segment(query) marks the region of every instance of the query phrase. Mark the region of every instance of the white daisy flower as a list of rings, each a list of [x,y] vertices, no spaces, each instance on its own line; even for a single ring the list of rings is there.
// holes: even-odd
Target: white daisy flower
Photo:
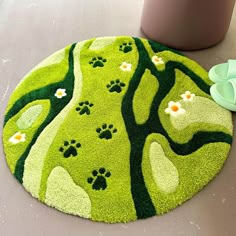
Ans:
[[[54,95],[58,98],[60,99],[61,98],[65,96],[67,96],[66,91],[66,89],[58,88],[60,89],[57,89],[56,93]]]
[[[16,144],[20,142],[25,142],[26,137],[25,133],[18,132],[16,133],[11,137],[9,138],[9,142],[13,143],[11,144]]]
[[[186,111],[185,109],[181,108],[181,104],[179,102],[175,102],[171,101],[168,104],[168,108],[165,109],[165,111],[166,113],[171,115],[172,116],[176,117],[177,116],[185,113]]]
[[[121,70],[126,71],[131,71],[132,65],[132,64],[125,62],[123,62],[120,67]]]
[[[190,92],[191,91],[186,91],[185,93],[180,96],[182,97],[184,101],[192,101],[195,96],[196,95]]]
[[[155,55],[152,57],[152,62],[156,65],[164,64],[164,62],[162,58]]]

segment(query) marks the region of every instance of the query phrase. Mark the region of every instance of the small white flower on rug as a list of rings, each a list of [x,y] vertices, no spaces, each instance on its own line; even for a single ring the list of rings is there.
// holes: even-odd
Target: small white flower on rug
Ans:
[[[58,88],[55,94],[54,94],[57,98],[61,98],[65,96],[67,96],[66,91],[66,89],[59,88],[59,90]]]
[[[126,71],[131,71],[132,65],[132,64],[125,62],[123,62],[120,67],[121,70]]]
[[[179,102],[175,102],[171,101],[168,104],[168,108],[165,109],[165,111],[166,113],[171,115],[175,117],[179,115],[184,114],[186,112],[185,109],[181,108],[181,104]]]
[[[186,91],[185,93],[180,96],[182,97],[184,101],[192,101],[195,96],[196,95],[190,92],[191,91]]]
[[[156,65],[164,64],[164,62],[162,58],[155,55],[152,57],[152,62]]]
[[[24,142],[26,137],[25,133],[18,132],[14,134],[9,140],[9,142],[14,143],[12,144],[16,144],[20,142]]]

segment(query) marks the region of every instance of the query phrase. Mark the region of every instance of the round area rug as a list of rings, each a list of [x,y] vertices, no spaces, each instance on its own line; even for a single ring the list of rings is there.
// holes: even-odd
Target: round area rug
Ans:
[[[126,222],[162,214],[178,206],[198,192],[218,173],[227,157],[232,141],[232,120],[231,113],[217,105],[210,97],[209,90],[211,83],[205,70],[196,63],[176,51],[155,42],[142,39],[122,36],[97,38],[70,45],[49,57],[27,74],[11,96],[5,115],[3,140],[6,157],[10,170],[27,191],[44,203],[61,211],[93,220],[112,223],[117,222]]]

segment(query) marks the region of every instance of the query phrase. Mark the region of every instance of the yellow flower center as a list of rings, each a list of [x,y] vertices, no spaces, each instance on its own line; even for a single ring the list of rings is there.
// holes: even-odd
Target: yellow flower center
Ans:
[[[125,65],[124,63],[123,68],[126,69],[127,67],[126,63]]]
[[[22,135],[20,134],[19,134],[15,136],[15,139],[19,141],[20,140],[22,139]]]
[[[179,107],[175,105],[174,105],[172,106],[171,107],[172,111],[177,112],[179,109]]]
[[[157,62],[159,62],[160,59],[156,57],[156,58],[153,59]]]
[[[62,96],[63,95],[62,91],[58,91],[57,94],[58,96]]]
[[[187,99],[190,99],[192,97],[190,96],[192,95],[188,94],[186,95]]]

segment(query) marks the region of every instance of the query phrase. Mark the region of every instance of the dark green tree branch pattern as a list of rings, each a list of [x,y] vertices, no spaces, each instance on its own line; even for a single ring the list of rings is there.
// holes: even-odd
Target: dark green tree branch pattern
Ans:
[[[40,100],[45,99],[50,100],[50,109],[49,113],[44,121],[38,129],[34,135],[30,143],[23,154],[18,160],[15,168],[14,175],[21,184],[23,183],[23,179],[24,167],[25,161],[32,147],[40,134],[49,123],[55,118],[71,99],[73,94],[74,84],[74,64],[73,51],[76,45],[77,44],[73,44],[70,49],[68,61],[69,67],[68,71],[63,81],[57,82],[36,90],[34,90],[23,96],[18,100],[15,103],[12,107],[7,113],[5,117],[4,126],[8,121],[10,119],[29,103],[35,100]],[[66,90],[67,96],[62,99],[57,99],[54,95],[58,88],[65,88]]]
[[[168,134],[162,125],[160,119],[157,114],[158,109],[162,101],[170,91],[175,83],[175,69],[179,69],[184,73],[203,91],[209,95],[209,85],[204,82],[200,77],[181,63],[170,61],[166,63],[166,69],[163,71],[158,71],[152,62],[143,44],[139,38],[134,38],[139,54],[139,60],[137,68],[130,82],[127,92],[124,96],[122,103],[122,113],[131,146],[130,161],[131,189],[132,195],[138,218],[145,218],[156,215],[156,211],[145,185],[142,169],[143,148],[144,148],[145,141],[148,135],[154,133],[158,133],[164,136],[168,141],[172,149],[176,154],[183,155],[188,155],[200,148],[205,144],[215,142],[223,142],[231,144],[232,142],[232,137],[226,133],[220,132],[199,132],[193,135],[192,139],[187,142],[188,143],[181,144],[174,142]],[[152,102],[149,116],[147,120],[144,124],[140,125],[136,123],[132,104],[135,92],[138,87],[146,68],[149,69],[156,78],[159,84],[159,88]]]

